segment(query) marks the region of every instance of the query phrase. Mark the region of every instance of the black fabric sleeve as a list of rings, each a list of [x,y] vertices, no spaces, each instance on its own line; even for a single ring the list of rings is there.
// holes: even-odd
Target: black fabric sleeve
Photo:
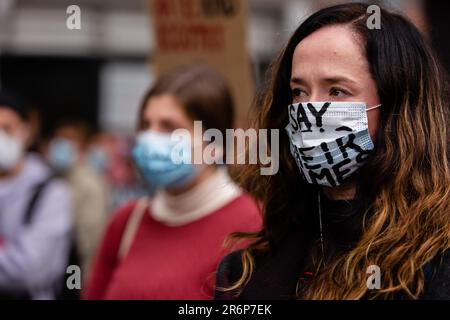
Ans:
[[[236,291],[228,291],[224,292],[222,288],[227,288],[233,285],[240,277],[242,273],[242,250],[238,250],[231,253],[226,256],[221,262],[217,270],[216,277],[216,285],[214,297],[215,300],[236,300],[238,295]]]
[[[446,253],[436,259],[433,263],[433,272],[431,277],[428,283],[425,283],[425,290],[423,298],[425,300],[450,300],[450,254],[448,250]]]

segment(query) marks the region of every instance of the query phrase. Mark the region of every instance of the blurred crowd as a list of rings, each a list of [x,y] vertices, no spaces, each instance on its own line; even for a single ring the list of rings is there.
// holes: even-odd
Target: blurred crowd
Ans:
[[[41,141],[36,141],[37,133],[33,121],[33,115],[26,101],[14,93],[0,92],[0,99],[0,296],[19,298],[25,297],[51,299],[62,293],[67,265],[73,264],[80,265],[83,284],[88,275],[96,248],[110,215],[119,207],[131,199],[152,193],[151,187],[143,185],[136,173],[130,155],[133,139],[106,132],[94,132],[87,122],[80,119],[64,119],[57,123],[50,136]]]
[[[62,119],[56,123],[49,136],[36,140],[39,130],[26,102],[16,95],[6,92],[0,94],[0,299],[126,299],[130,298],[193,299],[211,298],[214,287],[214,272],[225,252],[223,244],[229,234],[238,231],[255,231],[261,223],[256,205],[231,179],[225,166],[216,164],[174,164],[170,156],[175,146],[170,134],[179,127],[194,133],[194,120],[202,121],[205,129],[214,128],[222,132],[233,127],[233,100],[225,79],[204,65],[180,68],[160,78],[147,93],[136,117],[138,125],[136,137],[126,137],[110,133],[93,131],[87,122],[74,118]],[[194,148],[206,146],[194,142],[186,148],[189,157],[194,154]],[[69,267],[79,267],[79,274],[71,275]],[[225,157],[225,149],[220,149],[217,155]]]

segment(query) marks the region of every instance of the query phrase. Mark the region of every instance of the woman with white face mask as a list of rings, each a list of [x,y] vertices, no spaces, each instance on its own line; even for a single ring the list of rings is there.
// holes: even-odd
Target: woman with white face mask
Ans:
[[[448,102],[445,98],[446,82],[442,77],[436,60],[417,29],[402,16],[381,10],[381,30],[367,28],[368,4],[344,4],[319,10],[300,25],[272,66],[269,80],[257,120],[257,128],[277,128],[283,131],[280,143],[280,171],[270,178],[253,174],[259,171],[251,167],[243,174],[243,183],[250,186],[252,193],[262,197],[264,225],[260,232],[239,237],[254,241],[246,250],[234,252],[223,260],[218,270],[216,296],[220,299],[415,299],[450,298],[450,258],[448,254],[450,243],[450,175],[448,153]]]
[[[255,231],[260,225],[259,213],[256,205],[230,178],[225,167],[214,164],[194,163],[192,155],[196,152],[202,152],[207,145],[194,138],[194,121],[202,121],[203,129],[217,129],[225,136],[225,130],[233,126],[233,108],[231,96],[225,81],[220,75],[205,66],[181,68],[161,77],[145,97],[138,116],[138,132],[133,154],[136,165],[143,178],[157,192],[152,199],[144,198],[126,205],[115,214],[106,232],[95,263],[85,297],[89,299],[212,299],[214,285],[214,272],[218,263],[225,253],[223,242],[230,233],[240,231]],[[188,139],[179,142],[171,140],[176,129],[182,129]],[[171,156],[181,147],[184,163],[180,163]],[[225,149],[216,148],[217,157],[225,157]]]

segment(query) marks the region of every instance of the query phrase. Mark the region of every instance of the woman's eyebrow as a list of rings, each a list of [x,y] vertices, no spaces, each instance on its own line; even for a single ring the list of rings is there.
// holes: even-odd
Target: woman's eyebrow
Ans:
[[[341,83],[347,83],[353,85],[359,84],[357,82],[347,77],[343,76],[334,76],[332,77],[328,77],[321,79],[321,81],[328,84]]]
[[[292,77],[290,81],[292,85],[293,84],[299,84],[301,85],[306,83],[306,80],[305,82],[302,78],[298,77],[294,77],[296,76]]]
[[[346,83],[352,85],[357,85],[358,83],[357,81],[353,80],[350,78],[343,76],[333,76],[329,77],[326,77],[321,79],[320,81],[328,84],[341,83]],[[297,84],[302,85],[307,84],[305,80],[299,77],[294,76],[290,79],[291,84]]]

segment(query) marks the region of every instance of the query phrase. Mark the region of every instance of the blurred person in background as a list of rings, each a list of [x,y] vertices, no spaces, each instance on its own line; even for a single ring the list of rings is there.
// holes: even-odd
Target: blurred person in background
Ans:
[[[57,126],[48,145],[46,152],[48,161],[52,168],[60,175],[65,178],[70,187],[73,201],[73,213],[75,244],[82,273],[83,284],[88,277],[92,258],[94,254],[103,230],[106,221],[108,206],[108,190],[104,180],[94,169],[89,166],[87,159],[87,155],[90,138],[90,130],[88,125],[81,120],[68,119],[60,122]],[[98,166],[103,165],[98,162]]]
[[[258,233],[239,237],[254,241],[246,250],[233,252],[223,260],[218,270],[216,298],[221,299],[450,299],[450,174],[448,149],[449,137],[449,118],[448,83],[436,58],[414,25],[403,16],[380,9],[381,29],[368,29],[367,22],[370,17],[367,4],[350,3],[319,10],[298,27],[272,66],[256,127],[284,130],[280,137],[280,171],[269,179],[258,174],[258,166],[248,166],[242,176],[244,182],[251,182],[253,194],[263,194],[264,228]]]
[[[108,138],[108,134],[101,132],[96,132],[89,140],[89,144],[87,148],[86,155],[86,164],[99,175],[103,177],[106,177],[109,168],[111,164],[111,158],[109,149],[109,145],[107,144]]]
[[[194,120],[201,120],[205,129],[214,128],[225,134],[225,130],[233,126],[233,104],[229,89],[223,77],[206,67],[198,66],[180,68],[161,77],[145,97],[138,116],[138,136],[133,155],[140,172],[149,184],[157,188],[155,196],[150,200],[146,197],[125,205],[113,216],[105,234],[95,262],[90,281],[84,296],[88,299],[212,299],[214,283],[214,272],[220,259],[226,254],[223,244],[228,234],[238,231],[255,231],[260,225],[259,210],[253,201],[234,184],[227,172],[226,167],[215,165],[174,164],[170,156],[175,147],[170,134],[176,129],[183,128],[194,134]]]
[[[136,172],[131,155],[132,144],[134,143],[129,137],[117,134],[105,132],[98,132],[91,140],[87,155],[87,164],[103,177],[106,182],[109,192],[109,206],[108,212],[113,213],[121,206],[131,200],[146,195],[152,195],[155,190],[145,185]]]
[[[26,106],[19,98],[0,91],[0,299],[54,299],[61,291],[69,255],[72,220],[72,212],[70,192],[68,186],[60,179],[53,177],[52,172],[38,155],[26,153],[31,133],[28,123],[28,111]]]

